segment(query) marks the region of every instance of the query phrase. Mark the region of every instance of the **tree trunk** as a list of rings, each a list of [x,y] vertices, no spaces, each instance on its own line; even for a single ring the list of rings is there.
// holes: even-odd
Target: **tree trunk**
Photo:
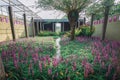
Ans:
[[[106,31],[108,19],[109,11],[110,7],[106,7],[105,9],[104,18],[103,29],[102,40],[106,39],[105,38]]]
[[[84,16],[84,20],[83,24],[86,24],[86,18]]]
[[[75,38],[75,29],[76,23],[78,20],[79,14],[77,10],[71,10],[68,14],[68,18],[70,26],[71,32],[71,37],[70,35],[71,40],[74,40]]]
[[[4,68],[1,57],[0,55],[0,80],[5,80],[5,73]]]
[[[75,22],[72,22],[70,21],[71,33],[71,37],[70,35],[71,40],[74,40],[75,38]]]
[[[91,15],[91,21],[90,30],[91,32],[93,28],[93,24],[94,14]]]

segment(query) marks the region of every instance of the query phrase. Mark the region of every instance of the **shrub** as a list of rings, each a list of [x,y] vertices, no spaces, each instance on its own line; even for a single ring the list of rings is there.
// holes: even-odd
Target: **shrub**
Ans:
[[[66,32],[59,32],[59,34],[60,36],[66,34]]]
[[[75,36],[79,36],[81,32],[81,29],[77,28],[76,30],[75,28]]]
[[[83,26],[80,27],[81,31],[80,36],[92,36],[93,32],[94,34],[95,28],[94,26],[91,32],[90,27],[91,26],[85,26],[87,25]]]
[[[37,35],[40,36],[58,36],[59,34],[59,33],[48,31],[42,31]]]
[[[79,27],[81,28],[76,28],[75,31],[75,36],[92,36],[93,32],[94,34],[95,28],[94,26],[91,32],[90,27],[91,26],[85,26],[87,25],[83,26]],[[70,31],[68,32],[66,32],[65,36],[70,37],[71,34]]]
[[[65,34],[67,32],[56,32],[46,31],[42,31],[37,35],[40,36],[60,36]]]

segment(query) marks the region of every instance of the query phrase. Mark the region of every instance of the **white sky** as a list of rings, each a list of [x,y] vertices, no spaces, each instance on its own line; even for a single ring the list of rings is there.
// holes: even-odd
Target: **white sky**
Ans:
[[[45,10],[47,11],[44,10],[33,8],[29,6],[35,5],[35,1],[38,1],[36,0],[18,0],[30,8],[32,9],[30,10],[34,10],[33,11],[38,13],[38,16],[39,14],[41,18],[46,19],[58,19],[62,18],[65,14],[62,12],[54,10]]]
[[[65,14],[59,11],[53,10],[49,11],[51,10],[47,11],[49,10],[45,11],[43,10],[30,7],[31,9],[32,10],[35,12],[38,12],[38,16],[39,14],[41,18],[46,19],[58,19],[62,18]],[[36,0],[18,0],[27,6],[29,7],[29,6],[34,5],[35,5],[35,1],[38,1]],[[120,2],[120,0],[115,0],[117,4],[117,2]]]

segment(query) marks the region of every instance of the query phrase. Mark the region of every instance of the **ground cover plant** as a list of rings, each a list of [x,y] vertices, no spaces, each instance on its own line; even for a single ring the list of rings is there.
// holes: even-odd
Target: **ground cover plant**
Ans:
[[[114,41],[107,41],[109,40],[102,41],[98,38],[94,37],[77,37],[76,40],[72,41],[70,41],[70,39],[65,37],[61,38],[61,43],[60,41],[61,47],[61,57],[58,59],[54,56],[55,50],[52,44],[47,44],[46,36],[45,38],[38,39],[38,41],[33,40],[31,41],[21,41],[23,42],[9,44],[6,46],[3,45],[0,49],[1,56],[5,67],[6,75],[6,79],[9,80],[118,80],[120,79],[119,75],[120,77],[120,57],[119,53],[120,42]],[[51,38],[47,38],[51,41],[53,40]],[[46,39],[46,43],[45,41]],[[44,52],[45,50],[45,54]]]
[[[32,64],[37,63],[37,61],[38,61],[40,57],[42,57],[46,56],[50,58],[51,57],[56,53],[55,44],[53,38],[49,37],[47,38],[45,37],[39,38],[38,37],[34,39],[23,40],[18,42],[13,42],[5,44],[1,46],[0,47],[0,53],[2,54],[0,54],[2,58],[4,64],[7,77],[8,80],[10,79],[11,80],[21,80],[25,77],[29,77],[28,76],[30,72],[28,72],[28,70]],[[36,71],[36,68],[35,69]],[[31,80],[31,77],[30,78]]]
[[[60,36],[65,34],[67,32],[58,32],[46,31],[43,31],[39,32],[38,36]]]
[[[72,61],[75,60],[75,61],[80,63],[80,64],[76,66],[81,66],[82,64],[81,71],[82,71],[84,75],[80,76],[79,77],[79,78],[84,76],[84,79],[82,80],[86,79],[84,80],[119,80],[120,78],[120,73],[119,75],[120,69],[120,42],[115,41],[111,41],[105,40],[106,41],[101,41],[100,38],[92,37],[77,37],[75,41],[72,41],[72,42],[65,38],[62,39],[61,44],[61,55],[67,59]],[[78,79],[81,80],[83,79]]]

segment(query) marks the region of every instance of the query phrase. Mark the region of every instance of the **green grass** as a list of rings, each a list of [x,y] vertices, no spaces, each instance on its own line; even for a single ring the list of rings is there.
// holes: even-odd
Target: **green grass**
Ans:
[[[81,59],[81,60],[85,57],[91,60],[92,60],[93,56],[92,56],[90,48],[89,50],[90,46],[88,43],[81,43],[77,41],[71,41],[67,44],[66,45],[62,44],[62,41],[61,44],[61,53],[62,57],[66,58],[72,56],[70,55],[76,56]]]

